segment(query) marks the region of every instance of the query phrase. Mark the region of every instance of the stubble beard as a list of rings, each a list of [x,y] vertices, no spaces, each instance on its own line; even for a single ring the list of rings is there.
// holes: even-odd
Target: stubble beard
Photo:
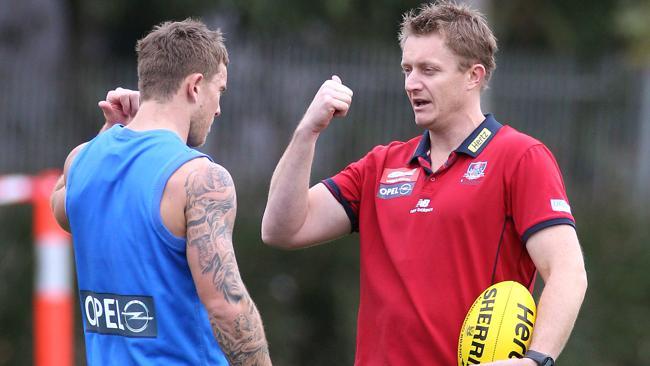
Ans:
[[[210,125],[209,121],[204,121],[200,118],[190,120],[190,126],[188,134],[187,145],[193,148],[202,146],[206,141],[209,130]]]

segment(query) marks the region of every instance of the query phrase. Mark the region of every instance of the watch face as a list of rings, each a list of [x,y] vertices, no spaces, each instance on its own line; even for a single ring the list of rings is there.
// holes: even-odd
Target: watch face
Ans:
[[[554,366],[554,362],[552,358],[548,357],[543,361],[542,366]]]

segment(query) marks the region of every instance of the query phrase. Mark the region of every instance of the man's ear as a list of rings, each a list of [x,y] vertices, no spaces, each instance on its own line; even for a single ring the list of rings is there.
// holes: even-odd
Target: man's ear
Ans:
[[[198,96],[199,92],[202,87],[202,83],[201,82],[204,78],[203,74],[199,73],[195,73],[188,75],[185,79],[183,83],[183,89],[185,90],[187,97],[190,102],[198,102]]]
[[[483,64],[475,64],[469,67],[467,74],[468,75],[467,82],[467,90],[473,89],[477,87],[480,88],[482,84],[486,74],[486,70]]]

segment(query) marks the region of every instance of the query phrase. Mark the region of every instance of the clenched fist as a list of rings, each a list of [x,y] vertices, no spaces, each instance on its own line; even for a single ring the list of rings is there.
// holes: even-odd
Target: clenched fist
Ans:
[[[352,90],[343,84],[338,76],[334,75],[331,80],[326,80],[321,86],[307,110],[300,124],[303,127],[317,134],[324,130],[329,124],[333,117],[342,117],[346,116],[351,104],[353,94]]]
[[[98,103],[99,108],[101,109],[104,115],[106,122],[105,128],[109,128],[115,124],[120,123],[127,125],[131,121],[138,111],[140,99],[140,95],[138,91],[135,91],[118,87],[114,90],[108,92],[105,100]]]

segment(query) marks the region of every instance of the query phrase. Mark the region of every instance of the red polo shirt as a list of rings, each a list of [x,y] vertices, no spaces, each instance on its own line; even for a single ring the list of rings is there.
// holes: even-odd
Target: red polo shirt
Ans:
[[[360,160],[351,164],[338,174],[323,182],[346,210],[354,229],[359,231],[361,250],[360,296],[355,365],[434,365],[447,366],[456,364],[458,336],[465,314],[476,297],[491,284],[505,280],[514,280],[532,288],[536,269],[525,247],[526,240],[534,233],[550,225],[567,224],[575,226],[559,169],[551,153],[542,143],[507,126],[503,126],[487,114],[485,121],[451,154],[443,166],[433,173],[428,153],[430,146],[427,130],[422,137],[377,147]]]

